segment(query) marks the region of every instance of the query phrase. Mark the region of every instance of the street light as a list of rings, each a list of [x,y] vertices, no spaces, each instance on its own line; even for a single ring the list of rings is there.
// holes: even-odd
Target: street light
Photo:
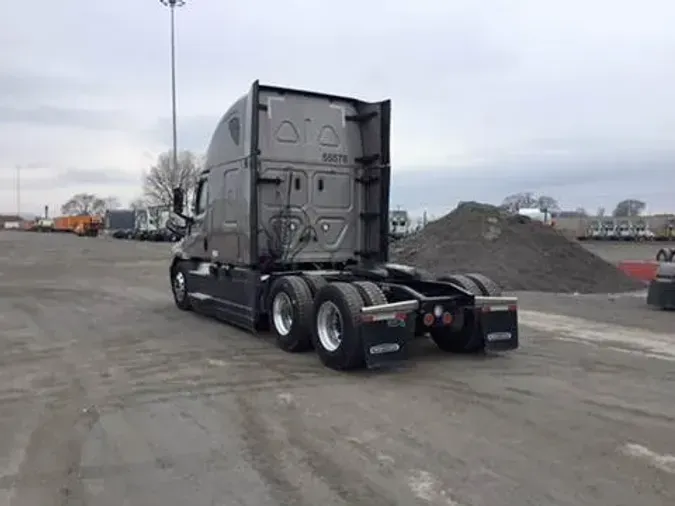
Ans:
[[[173,155],[172,159],[173,167],[173,172],[176,173],[178,169],[177,142],[176,97],[176,84],[175,51],[175,8],[185,6],[185,0],[159,0],[163,5],[170,8],[171,42],[171,70],[172,104],[172,123],[173,145]]]
[[[16,169],[16,198],[17,212],[17,216],[21,217],[21,166],[17,164]]]

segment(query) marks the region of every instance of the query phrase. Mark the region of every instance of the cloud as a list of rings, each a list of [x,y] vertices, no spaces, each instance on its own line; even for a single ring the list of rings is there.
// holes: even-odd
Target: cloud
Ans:
[[[41,213],[45,205],[55,211],[74,194],[83,192],[96,194],[102,196],[113,196],[138,195],[141,182],[141,177],[139,173],[110,167],[95,169],[87,169],[69,168],[61,170],[39,167],[28,169],[21,167],[19,185],[17,185],[17,171],[0,171],[0,198],[4,204],[3,209],[8,212],[15,212],[19,203],[16,198],[20,198],[21,212]]]
[[[181,148],[204,151],[217,120],[254,80],[375,100],[393,99],[392,152],[394,167],[394,196],[410,208],[445,206],[446,200],[493,199],[524,188],[545,190],[570,205],[595,206],[593,199],[613,201],[632,191],[669,204],[657,193],[668,185],[675,132],[675,33],[671,28],[675,4],[666,0],[611,0],[548,2],[537,0],[491,0],[489,8],[472,0],[414,2],[343,0],[339,9],[326,11],[324,4],[297,0],[259,0],[254,6],[240,2],[190,2],[177,13],[178,142]],[[158,2],[73,0],[67,4],[33,0],[15,3],[0,19],[0,46],[13,48],[0,53],[0,178],[11,179],[15,166],[50,167],[54,174],[114,166],[140,180],[140,172],[171,144],[168,10]],[[35,190],[21,197],[26,206],[67,197],[68,185],[57,191]],[[141,188],[119,179],[99,188],[127,200]],[[0,202],[12,202],[12,189],[0,188]],[[403,193],[395,189],[409,186],[418,190]],[[81,174],[76,180],[96,185]]]
[[[102,111],[82,109],[74,109],[45,106],[33,108],[20,108],[4,106],[0,106],[0,123],[32,123],[44,126],[67,127],[79,127],[91,130],[123,130],[133,123],[127,115],[118,111]]]
[[[214,130],[220,119],[220,116],[210,115],[198,115],[194,116],[181,116],[178,126],[178,138],[179,150],[185,149],[197,152],[205,152]],[[156,143],[165,143],[172,138],[172,122],[171,117],[161,117],[149,128],[146,129],[141,133],[149,140]]]
[[[54,183],[59,186],[71,186],[86,185],[90,184],[95,185],[109,184],[116,185],[137,184],[139,180],[138,174],[113,168],[107,168],[96,170],[87,170],[71,168],[60,172],[54,177]]]
[[[501,157],[498,162],[475,165],[470,171],[460,168],[417,167],[413,170],[395,172],[392,183],[392,205],[406,207],[419,216],[425,209],[433,214],[440,215],[454,208],[459,201],[470,200],[499,203],[508,195],[526,191],[555,197],[566,210],[581,207],[593,210],[600,206],[610,209],[619,201],[625,198],[636,198],[646,201],[649,209],[660,212],[669,211],[672,204],[672,189],[675,185],[675,150],[671,151],[626,153],[616,156],[581,153],[556,158],[544,157],[513,157],[506,162]]]
[[[27,172],[21,167],[19,175],[21,191],[50,190],[68,190],[81,187],[110,185],[114,186],[139,185],[140,178],[138,174],[113,168],[87,170],[74,168],[56,171],[43,168],[36,168]],[[7,174],[0,176],[0,186],[5,188],[9,187],[15,189],[17,184],[17,171],[11,175]]]
[[[97,81],[93,76],[65,75],[61,72],[49,72],[41,68],[27,69],[23,66],[5,65],[0,68],[0,101],[6,104],[19,103],[23,104],[53,102],[57,104],[62,101],[76,100],[88,97],[105,94],[114,91],[114,87]]]

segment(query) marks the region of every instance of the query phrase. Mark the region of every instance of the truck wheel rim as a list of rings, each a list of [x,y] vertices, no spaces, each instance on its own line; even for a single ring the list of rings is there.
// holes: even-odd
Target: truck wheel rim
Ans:
[[[272,312],[273,310],[273,320],[276,331],[284,337],[290,333],[293,322],[293,306],[289,296],[285,293],[281,292],[274,297]]]
[[[342,338],[343,326],[342,317],[340,311],[336,305],[330,301],[326,301],[320,307],[317,314],[317,332],[321,345],[328,351],[332,352],[338,349],[341,344]]]
[[[186,289],[185,284],[185,278],[183,272],[178,272],[174,277],[173,287],[175,296],[178,301],[181,302],[184,300],[186,294],[185,293]]]

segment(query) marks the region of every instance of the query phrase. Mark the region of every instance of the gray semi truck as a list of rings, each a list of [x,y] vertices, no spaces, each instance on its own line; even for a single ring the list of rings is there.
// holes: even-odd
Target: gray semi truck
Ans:
[[[173,190],[173,211],[187,222],[185,236],[175,245],[169,274],[175,303],[182,310],[194,310],[254,332],[270,330],[282,351],[299,352],[313,348],[325,366],[340,370],[380,366],[405,359],[408,342],[415,337],[430,336],[441,350],[459,353],[512,350],[518,347],[517,298],[503,297],[496,283],[479,274],[436,276],[415,267],[389,263],[390,101],[370,102],[327,94],[262,85],[255,81],[248,93],[232,104],[215,129],[194,196],[191,213],[184,210],[185,194],[179,187]]]

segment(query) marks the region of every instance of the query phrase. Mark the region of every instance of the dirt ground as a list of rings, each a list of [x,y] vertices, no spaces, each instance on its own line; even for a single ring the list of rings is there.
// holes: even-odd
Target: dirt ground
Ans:
[[[169,247],[165,245],[0,231],[0,505],[25,506],[60,505],[116,506],[299,505],[590,506],[662,506],[675,504],[675,353],[672,330],[675,314],[646,310],[643,299],[635,296],[570,296],[522,294],[521,326],[522,348],[508,355],[472,357],[447,356],[424,340],[416,342],[407,366],[391,372],[340,374],[323,368],[314,354],[288,355],[277,349],[269,338],[252,336],[231,327],[173,308],[167,279]]]
[[[610,262],[615,263],[628,260],[655,260],[657,252],[662,248],[675,248],[675,243],[669,242],[654,242],[646,243],[624,242],[602,241],[583,241],[579,242],[588,250]]]

